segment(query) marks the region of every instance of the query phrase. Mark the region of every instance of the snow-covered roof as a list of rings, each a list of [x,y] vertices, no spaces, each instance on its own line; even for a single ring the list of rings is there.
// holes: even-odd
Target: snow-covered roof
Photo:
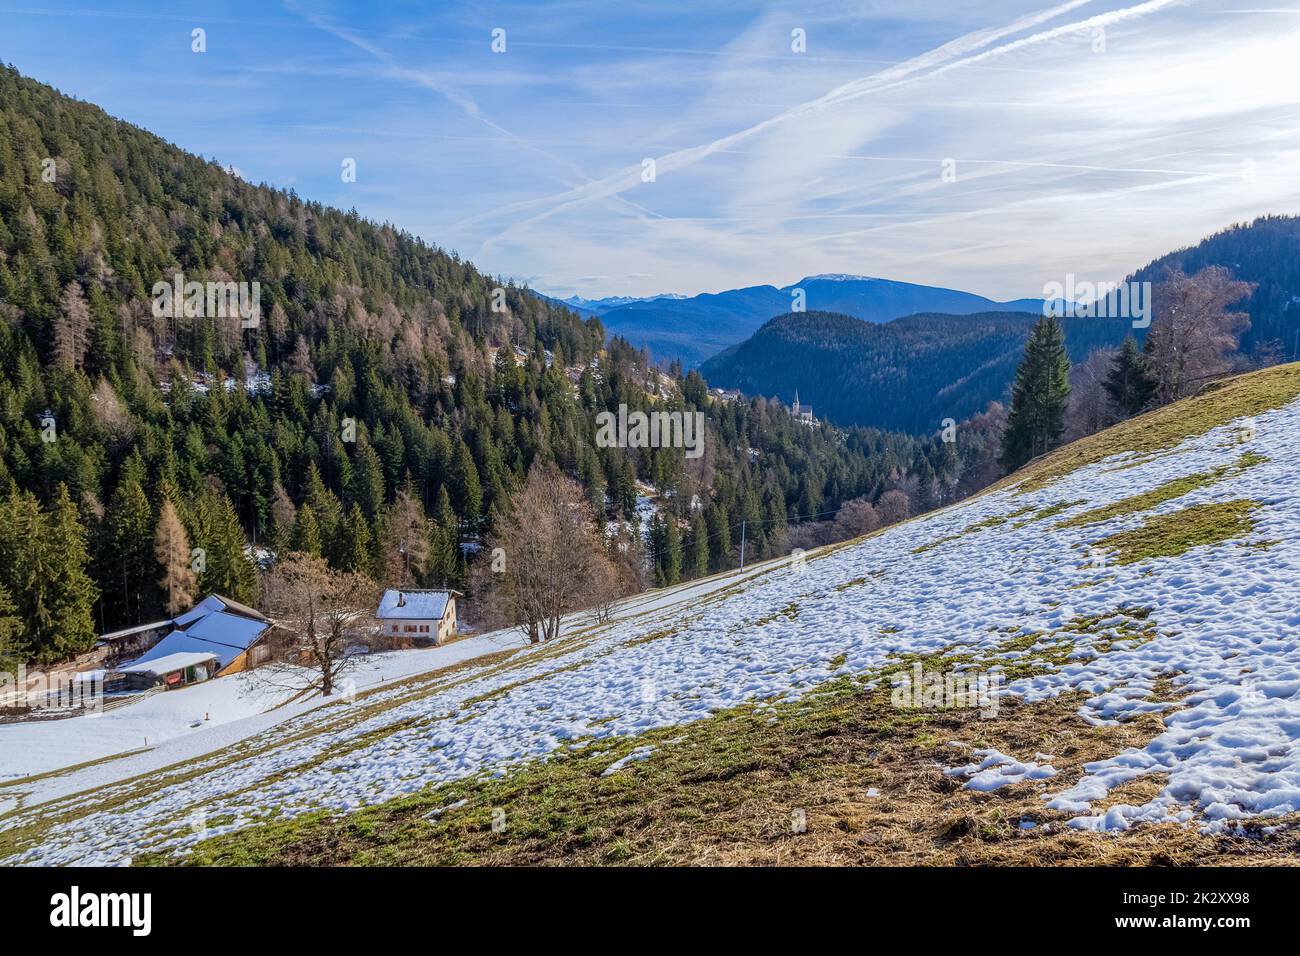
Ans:
[[[212,594],[207,596],[191,609],[173,620],[173,624],[178,628],[183,630],[188,629],[189,625],[214,612],[223,611],[228,611],[241,616],[265,622],[267,619],[257,611],[231,599],[217,594]]]
[[[120,669],[124,673],[143,673],[160,676],[190,667],[208,663],[216,659],[217,655],[213,653],[195,652],[177,652],[145,662],[138,662],[134,664]]]
[[[271,626],[269,621],[253,609],[218,595],[208,595],[191,610],[174,619],[175,629],[133,663],[140,664],[154,661],[176,653],[210,653],[215,657],[222,669],[259,639]]]
[[[389,589],[382,596],[376,616],[381,619],[440,619],[444,616],[451,597],[457,592],[445,590],[411,590]]]
[[[160,621],[153,622],[102,634],[99,638],[100,641],[110,641],[166,627],[172,624],[171,620],[165,619]]]
[[[254,620],[223,611],[211,613],[189,626],[184,632],[189,636],[245,650],[269,626],[269,622]]]
[[[206,597],[188,611],[176,617],[173,621],[175,627],[183,629],[213,611],[221,610],[224,606],[219,596],[213,594]]]

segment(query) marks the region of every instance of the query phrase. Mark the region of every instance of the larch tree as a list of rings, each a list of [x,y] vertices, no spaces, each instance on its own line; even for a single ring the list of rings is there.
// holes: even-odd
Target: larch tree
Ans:
[[[64,288],[53,330],[53,346],[55,363],[68,369],[82,368],[89,345],[92,319],[79,282],[72,281]]]
[[[504,558],[499,570],[492,570],[490,561],[480,562],[481,586],[489,612],[502,622],[517,627],[532,644],[558,637],[563,615],[595,603],[596,591],[608,580],[599,565],[609,559],[597,535],[589,504],[580,487],[551,464],[535,463],[523,487],[512,499],[489,544],[493,554]]]
[[[403,488],[398,493],[389,511],[387,523],[386,576],[389,582],[405,586],[412,586],[424,580],[430,564],[431,551],[430,528],[420,501],[409,488]]]
[[[197,579],[192,566],[193,560],[188,536],[176,510],[169,498],[163,498],[155,533],[154,546],[155,557],[163,571],[159,584],[165,596],[165,609],[167,614],[174,617],[194,604],[197,590]]]

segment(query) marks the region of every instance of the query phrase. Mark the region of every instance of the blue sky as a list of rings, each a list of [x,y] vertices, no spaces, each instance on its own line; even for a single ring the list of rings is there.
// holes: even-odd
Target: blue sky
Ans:
[[[1300,11],[1245,0],[988,0],[978,3],[913,0],[772,4],[728,2],[330,3],[6,3],[0,0],[0,60],[259,181],[402,226],[482,267],[552,293],[594,296],[702,292],[838,271],[945,285],[1000,298],[1039,294],[1048,281],[1117,279],[1155,256],[1262,212],[1300,213]],[[191,52],[193,28],[206,30],[207,52]],[[357,182],[341,181],[343,159],[356,160]],[[505,30],[505,52],[491,50],[495,29]]]

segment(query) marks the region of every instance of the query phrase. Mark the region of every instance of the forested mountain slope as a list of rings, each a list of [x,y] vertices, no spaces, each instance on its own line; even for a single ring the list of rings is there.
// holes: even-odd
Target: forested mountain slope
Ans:
[[[600,522],[631,522],[638,509],[638,480],[649,484],[677,533],[649,563],[667,581],[730,567],[736,560],[743,522],[750,559],[786,549],[786,522],[913,482],[918,469],[939,493],[956,485],[962,466],[949,448],[877,431],[838,433],[800,428],[775,405],[711,402],[701,379],[663,376],[618,340],[606,347],[603,328],[398,229],[245,181],[130,124],[7,69],[0,69],[0,623],[0,658],[49,662],[90,646],[96,632],[163,617],[167,582],[188,576],[192,548],[203,553],[188,589],[257,601],[260,561],[285,548],[323,554],[335,568],[428,585],[467,584],[466,561],[535,460],[553,461],[583,484]],[[624,405],[632,409],[703,410],[707,417],[705,454],[687,461],[681,448],[597,448],[595,415]],[[258,283],[261,321],[249,329],[232,317],[156,314],[153,289],[179,273],[188,281]]]
[[[783,315],[771,320],[746,341],[705,362],[700,371],[715,385],[792,401],[796,390],[802,403],[812,406],[816,415],[836,423],[862,424],[923,434],[941,428],[943,419],[961,420],[984,409],[990,401],[1004,400],[1036,317],[1025,313],[997,312],[971,315],[917,314],[876,326],[845,315],[813,311]],[[1066,318],[1063,322],[1072,359],[1080,362],[1093,348],[1118,345],[1131,330],[1128,321]]]
[[[1225,266],[1237,279],[1257,284],[1254,293],[1239,307],[1250,316],[1251,327],[1242,337],[1242,351],[1271,350],[1277,359],[1295,361],[1300,355],[1300,216],[1273,215],[1231,226],[1190,247],[1172,252],[1155,260],[1134,273],[1131,280],[1159,282],[1169,269],[1179,269],[1190,274],[1210,266]]]

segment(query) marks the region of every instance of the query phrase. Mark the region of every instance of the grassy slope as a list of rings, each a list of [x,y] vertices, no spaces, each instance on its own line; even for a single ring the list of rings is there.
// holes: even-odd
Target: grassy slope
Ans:
[[[1266,841],[1206,836],[1172,825],[1138,827],[1117,836],[1077,832],[1061,826],[1067,815],[1045,810],[1039,796],[1046,783],[1021,783],[992,794],[968,791],[938,768],[957,762],[948,740],[1015,753],[1048,752],[1060,774],[1050,782],[1058,790],[1081,777],[1084,763],[1128,746],[1141,747],[1164,728],[1154,713],[1118,727],[1095,728],[1078,719],[1073,695],[1031,704],[1006,704],[992,721],[970,710],[901,710],[891,705],[887,690],[864,686],[888,673],[836,681],[798,702],[770,707],[742,706],[693,724],[593,746],[490,779],[472,779],[430,788],[416,795],[340,817],[317,814],[229,834],[200,844],[189,863],[219,865],[806,863],[1089,863],[1300,862],[1300,840],[1288,834]],[[1154,456],[1207,429],[1278,407],[1300,394],[1300,365],[1288,365],[1222,382],[1202,394],[1058,450],[1005,480],[1039,488],[1081,466],[1124,452]],[[1249,508],[1212,506],[1202,522],[1150,520],[1123,540],[1105,542],[1125,554],[1179,553],[1198,542],[1236,535],[1249,520]],[[1061,661],[1072,647],[1070,630],[1086,631],[1090,623],[1082,620],[1058,635],[1058,645],[1019,660],[1007,678],[1022,677],[1044,661]],[[1163,784],[1156,774],[1118,789],[1096,807],[1146,799]],[[616,760],[645,745],[656,751],[608,777],[601,772]],[[938,654],[926,666],[948,667],[960,660]],[[1171,701],[1173,691],[1158,686],[1152,699]],[[803,833],[791,824],[800,812],[807,821]],[[1142,634],[1142,614],[1135,614],[1134,634]]]

